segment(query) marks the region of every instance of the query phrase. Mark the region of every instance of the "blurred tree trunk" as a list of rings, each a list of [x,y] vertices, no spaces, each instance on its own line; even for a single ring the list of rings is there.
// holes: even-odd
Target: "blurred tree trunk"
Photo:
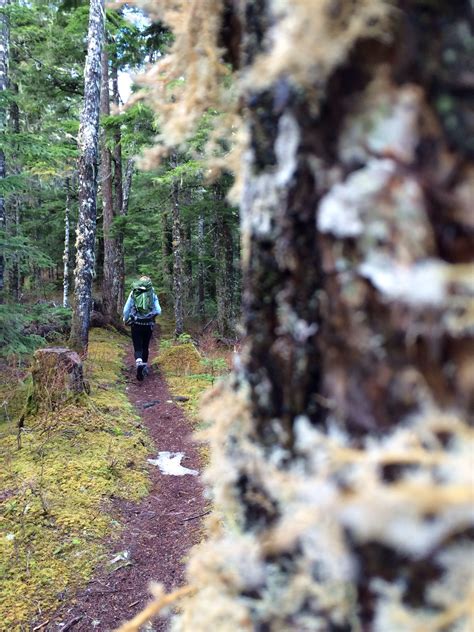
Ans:
[[[97,176],[101,73],[101,58],[104,36],[104,0],[91,0],[90,7],[88,38],[88,48],[85,69],[84,104],[82,112],[78,138],[80,156],[78,168],[79,178],[79,211],[76,246],[75,291],[75,300],[71,330],[71,345],[82,351],[87,350],[92,300],[92,280],[94,268],[94,248],[96,228]]]
[[[266,75],[250,75],[240,96],[249,141],[242,161],[243,313],[246,341],[234,387],[208,403],[213,443],[210,474],[220,517],[233,516],[232,529],[224,529],[197,550],[188,571],[197,592],[184,608],[175,630],[355,631],[470,630],[473,574],[468,559],[473,553],[472,492],[468,420],[474,418],[473,264],[474,226],[472,210],[474,137],[470,111],[473,74],[468,68],[472,45],[469,2],[398,2],[400,11],[389,14],[385,3],[276,3],[245,1],[232,17],[232,3],[226,3],[225,26],[233,18],[243,31],[240,63],[246,68],[261,62]],[[235,51],[235,28],[227,47]]]

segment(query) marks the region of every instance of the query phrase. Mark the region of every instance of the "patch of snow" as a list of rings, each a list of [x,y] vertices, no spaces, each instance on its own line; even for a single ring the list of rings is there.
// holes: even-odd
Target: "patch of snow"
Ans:
[[[110,565],[114,564],[120,561],[125,561],[129,559],[130,557],[130,552],[126,550],[119,552],[112,560],[108,561]]]
[[[181,466],[181,461],[184,456],[184,452],[172,452],[164,451],[158,453],[158,459],[148,459],[148,462],[153,465],[158,466],[162,474],[176,476],[182,476],[187,474],[195,476],[198,476],[198,471]]]

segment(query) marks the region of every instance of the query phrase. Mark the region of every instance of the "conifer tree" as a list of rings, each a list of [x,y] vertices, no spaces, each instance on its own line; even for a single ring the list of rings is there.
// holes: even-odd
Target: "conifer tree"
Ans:
[[[112,155],[108,145],[108,141],[105,127],[102,127],[100,153],[101,157],[100,168],[103,214],[103,241],[104,251],[102,292],[104,317],[109,321],[117,321],[116,307],[117,303],[116,281],[117,247],[116,241],[112,233],[113,220],[118,210],[114,206]],[[109,66],[108,53],[104,45],[102,52],[101,69],[102,74],[101,83],[100,111],[103,118],[110,115]]]
[[[128,162],[124,180],[122,153],[122,138],[120,121],[114,126],[113,141],[114,139],[113,160],[114,209],[116,217],[122,217],[126,216],[129,194],[125,197],[126,192],[125,187],[131,188],[131,183],[132,173],[128,171]],[[117,314],[120,314],[124,304],[125,294],[124,288],[125,278],[124,244],[123,242],[124,236],[122,226],[116,232],[114,239],[115,241],[115,262],[114,291],[115,309]],[[112,51],[112,96],[114,105],[117,109],[120,105],[120,98],[118,86],[118,63],[116,51]]]
[[[175,336],[177,337],[184,332],[183,293],[183,255],[181,214],[180,203],[180,182],[176,179],[172,185],[172,232],[173,254],[173,294],[174,306],[175,328]],[[176,158],[174,163],[176,167]]]
[[[78,174],[79,178],[79,213],[76,237],[75,300],[71,332],[71,345],[83,351],[87,350],[89,326],[92,303],[92,281],[94,269],[94,248],[96,227],[97,177],[100,99],[101,75],[101,58],[104,36],[104,0],[91,0],[90,5],[87,54],[84,75],[84,101],[78,138],[79,152]]]
[[[0,0],[0,95],[2,102],[0,105],[0,134],[4,134],[6,130],[7,106],[5,96],[8,85],[9,36],[8,21],[6,10],[8,4],[8,0]],[[5,234],[6,224],[6,215],[5,200],[3,192],[0,192],[0,235]],[[0,303],[3,299],[5,260],[5,256],[3,250],[0,253]],[[6,162],[3,144],[0,147],[0,185],[6,176]]]
[[[66,176],[65,181],[66,199],[64,221],[64,243],[63,266],[63,307],[69,307],[69,273],[70,251],[70,178]]]

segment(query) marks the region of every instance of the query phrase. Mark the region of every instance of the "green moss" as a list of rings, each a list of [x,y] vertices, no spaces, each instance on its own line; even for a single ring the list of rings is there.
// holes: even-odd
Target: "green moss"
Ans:
[[[166,378],[171,393],[175,396],[182,396],[189,399],[185,402],[178,402],[181,407],[186,411],[192,421],[199,421],[199,413],[200,401],[203,394],[211,385],[210,376],[176,376],[170,375]]]
[[[202,359],[198,351],[192,343],[187,343],[183,344],[178,344],[162,350],[156,361],[167,375],[176,375],[183,376],[202,373]]]
[[[192,423],[199,429],[204,426],[199,414],[201,397],[214,383],[219,376],[229,371],[224,357],[210,358],[203,357],[191,342],[181,344],[170,339],[163,339],[160,346],[160,353],[153,363],[162,370],[172,395],[186,397],[187,401],[178,403],[184,409]]]
[[[123,390],[121,373],[124,338],[109,331],[92,330],[86,370],[92,393],[80,403],[72,404],[55,413],[29,418],[23,433],[21,450],[17,449],[17,428],[13,419],[2,425],[4,431],[0,439],[1,458],[4,465],[0,474],[0,506],[2,513],[2,536],[0,540],[0,575],[2,579],[0,590],[0,618],[7,630],[21,630],[37,612],[55,608],[60,597],[71,596],[76,587],[87,581],[105,552],[104,541],[117,533],[117,525],[106,511],[107,499],[113,496],[137,500],[147,493],[149,485],[145,466],[150,444]]]

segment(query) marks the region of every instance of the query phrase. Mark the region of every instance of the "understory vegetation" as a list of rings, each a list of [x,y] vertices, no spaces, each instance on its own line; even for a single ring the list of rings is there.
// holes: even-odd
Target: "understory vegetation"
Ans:
[[[8,630],[23,630],[29,622],[55,608],[59,603],[72,599],[76,589],[88,581],[99,564],[107,564],[110,545],[120,534],[122,526],[114,517],[112,498],[138,500],[147,494],[149,486],[146,458],[154,450],[144,428],[126,396],[123,359],[125,346],[131,344],[128,338],[109,329],[94,328],[91,332],[85,375],[91,393],[82,395],[80,401],[57,410],[27,417],[22,428],[17,427],[31,389],[31,376],[23,368],[20,379],[17,366],[2,373],[9,377],[0,393],[3,403],[0,425],[0,458],[5,465],[0,475],[1,526],[5,536],[0,539],[0,573],[2,577],[0,618]],[[153,367],[164,374],[176,403],[185,409],[194,428],[200,428],[198,409],[203,392],[222,374],[228,371],[228,352],[217,344],[213,335],[196,341],[206,353],[200,352],[188,333],[175,340],[172,320],[164,318],[159,352]],[[110,565],[110,572],[120,565],[120,561]],[[200,452],[205,459],[208,452],[204,446]],[[23,361],[27,363],[31,356],[25,355]]]
[[[70,330],[71,310],[47,301],[30,304],[12,304],[0,305],[0,358],[14,364],[21,364],[21,360],[26,357],[39,347],[57,342],[64,342],[65,334]]]
[[[199,413],[201,400],[205,392],[214,385],[217,379],[228,373],[232,367],[232,353],[228,348],[219,343],[213,335],[205,335],[195,339],[189,334],[183,334],[177,339],[169,333],[173,324],[165,322],[160,343],[160,352],[152,364],[159,370],[163,371],[172,395],[178,398],[177,403],[185,410],[196,429],[201,429],[203,423]]]
[[[85,367],[91,390],[81,401],[58,410],[27,418],[18,439],[18,407],[7,420],[0,424],[0,444],[3,467],[0,476],[0,494],[2,514],[2,531],[5,535],[0,540],[1,609],[0,617],[6,630],[21,630],[34,617],[53,608],[61,601],[72,598],[75,588],[88,580],[99,563],[106,560],[105,536],[112,538],[120,533],[120,525],[111,517],[111,498],[139,499],[147,493],[148,481],[145,464],[150,445],[148,438],[124,392],[122,366],[125,337],[95,328],[91,333],[89,355]]]

